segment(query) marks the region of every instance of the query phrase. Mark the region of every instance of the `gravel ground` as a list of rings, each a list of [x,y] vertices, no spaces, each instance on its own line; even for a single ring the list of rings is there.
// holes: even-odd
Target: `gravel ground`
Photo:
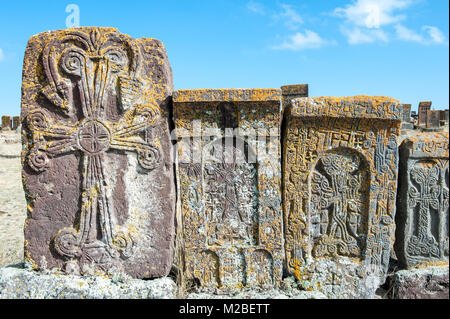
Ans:
[[[20,154],[21,150],[20,134],[13,132],[0,132],[0,267],[2,267],[23,262],[23,248],[24,242],[23,231],[23,227],[26,216],[26,204],[24,192],[22,187]]]

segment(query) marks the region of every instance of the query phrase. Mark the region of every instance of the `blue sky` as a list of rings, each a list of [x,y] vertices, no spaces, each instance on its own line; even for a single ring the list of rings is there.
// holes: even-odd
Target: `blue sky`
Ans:
[[[396,98],[417,108],[419,101],[432,100],[434,109],[449,108],[449,0],[321,0],[239,1],[211,0],[169,1],[41,0],[37,1],[0,1],[0,115],[18,115],[20,111],[20,93],[23,56],[27,41],[33,35],[44,31],[66,28],[67,5],[76,4],[80,11],[80,26],[112,26],[134,37],[152,37],[162,40],[166,46],[174,73],[175,89],[204,88],[257,88],[278,87],[289,84],[309,84],[310,96],[386,95]]]

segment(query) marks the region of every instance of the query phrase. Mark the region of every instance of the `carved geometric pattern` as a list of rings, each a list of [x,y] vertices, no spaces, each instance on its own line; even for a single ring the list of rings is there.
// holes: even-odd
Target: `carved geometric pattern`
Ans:
[[[280,146],[279,137],[268,138],[264,135],[263,141],[256,139],[256,130],[263,130],[265,135],[271,129],[279,129],[280,119],[280,91],[272,89],[246,89],[206,90],[183,90],[174,92],[174,118],[178,141],[178,173],[181,192],[180,197],[183,220],[184,250],[186,277],[199,285],[198,289],[209,291],[213,290],[232,291],[247,287],[263,287],[277,285],[281,282],[283,256],[282,245],[281,170],[279,159]],[[274,160],[265,154],[270,154],[269,150],[275,151]],[[200,154],[195,161],[194,154]]]
[[[448,152],[449,146],[448,133],[423,133],[417,137],[405,139],[400,148],[402,160],[400,170],[400,186],[398,191],[397,214],[396,221],[397,225],[395,250],[402,267],[408,268],[423,264],[448,262],[448,238],[449,229],[448,225],[449,205],[448,168],[449,170]]]
[[[284,205],[286,232],[285,247],[288,270],[302,283],[309,283],[305,288],[319,290],[333,298],[371,298],[376,291],[366,283],[370,275],[384,281],[389,264],[391,242],[393,233],[398,163],[397,139],[401,120],[401,108],[398,101],[383,97],[358,96],[346,98],[295,98],[285,112],[286,127],[283,141]]]
[[[367,215],[367,189],[368,185],[367,173],[362,166],[361,160],[358,155],[343,149],[340,153],[329,153],[322,157],[312,174],[311,187],[311,220],[317,214],[320,229],[315,233],[320,237],[313,249],[314,257],[331,256],[346,256],[359,257],[362,250],[361,236],[366,230],[362,229]]]

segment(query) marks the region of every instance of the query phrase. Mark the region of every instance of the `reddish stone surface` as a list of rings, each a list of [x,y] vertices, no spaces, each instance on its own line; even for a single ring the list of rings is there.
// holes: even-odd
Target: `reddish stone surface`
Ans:
[[[391,288],[390,299],[449,299],[449,281],[448,266],[443,267],[431,267],[423,269],[403,270],[396,273],[388,279],[388,283]]]
[[[425,126],[427,123],[427,110],[428,112],[431,108],[432,102],[428,101],[429,102],[421,102],[419,103],[418,114],[418,125]]]
[[[172,74],[164,46],[160,41],[152,39],[134,39],[120,33],[115,29],[91,27],[41,33],[31,38],[26,49],[23,72],[22,101],[23,142],[25,147],[22,153],[23,179],[28,207],[28,215],[25,225],[25,259],[36,268],[58,268],[74,274],[108,273],[117,270],[138,278],[149,278],[167,275],[171,269],[174,241],[175,194],[171,146],[168,122],[169,114],[169,97],[173,89]]]

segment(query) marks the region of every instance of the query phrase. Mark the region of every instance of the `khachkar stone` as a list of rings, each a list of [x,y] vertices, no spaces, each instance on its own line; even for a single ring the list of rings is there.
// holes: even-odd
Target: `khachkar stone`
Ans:
[[[427,120],[426,127],[429,128],[439,128],[440,126],[440,111],[438,110],[430,110],[428,111],[427,112]]]
[[[301,84],[297,85],[289,85],[283,86],[281,87],[282,95],[282,103],[283,109],[287,107],[291,104],[292,99],[298,98],[301,97],[308,97],[309,92],[309,88],[308,84]]]
[[[4,130],[10,130],[11,128],[11,117],[9,116],[2,116],[1,129]]]
[[[12,126],[12,130],[16,130],[19,127],[20,123],[20,117],[13,117]]]
[[[393,234],[398,162],[397,141],[402,117],[400,103],[392,98],[357,96],[345,98],[322,97],[318,98],[301,98],[293,100],[293,104],[285,113],[286,128],[283,138],[283,165],[284,213],[286,261],[288,269],[306,289],[320,290],[331,298],[371,298],[379,284],[383,282],[388,268],[391,242]]]
[[[198,283],[203,290],[230,291],[245,287],[269,287],[278,285],[281,281],[283,260],[282,233],[280,138],[279,134],[281,93],[278,89],[236,89],[214,90],[176,90],[173,99],[175,124],[178,141],[178,171],[183,222],[185,270],[186,278]]]
[[[398,194],[396,224],[397,224],[395,250],[400,263],[402,267],[408,268],[421,264],[429,264],[433,262],[448,262],[449,250],[449,141],[448,132],[438,132],[434,133],[423,133],[419,136],[405,140],[400,147],[399,187]]]
[[[421,102],[419,103],[418,114],[418,125],[421,126],[426,127],[427,123],[427,110],[428,112],[431,108],[432,102],[430,101],[426,101],[428,102]]]
[[[411,104],[402,104],[402,129],[413,129],[414,127],[412,123],[411,122]]]
[[[171,267],[173,254],[175,195],[170,135],[168,126],[169,108],[167,101],[172,91],[172,74],[164,46],[160,41],[152,39],[136,40],[113,29],[89,27],[42,33],[31,38],[26,49],[23,74],[22,117],[24,121],[23,141],[25,146],[22,156],[24,186],[28,205],[28,215],[25,225],[25,258],[36,268],[62,268],[69,272],[87,274],[120,271],[137,278],[147,278],[167,275]]]

